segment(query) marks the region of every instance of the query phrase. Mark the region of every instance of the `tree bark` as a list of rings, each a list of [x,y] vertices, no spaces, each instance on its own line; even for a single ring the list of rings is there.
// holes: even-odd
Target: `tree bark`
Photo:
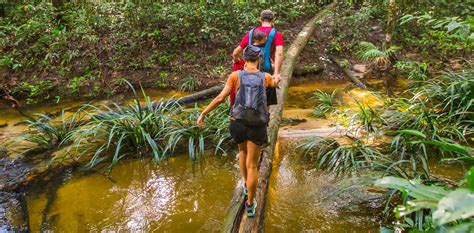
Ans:
[[[180,104],[188,104],[193,103],[214,97],[222,91],[225,85],[223,84],[219,84],[221,85],[218,85],[202,91],[186,96],[176,99],[175,101]]]
[[[303,66],[301,67],[295,67],[295,69],[293,73],[294,76],[298,76],[311,75],[318,74],[324,71],[324,67],[320,66]]]
[[[335,7],[336,3],[332,3],[309,21],[295,39],[291,46],[287,51],[282,67],[281,73],[283,78],[280,83],[280,89],[277,89],[277,95],[280,102],[276,105],[270,107],[271,117],[268,128],[269,143],[266,147],[262,149],[258,166],[259,172],[259,178],[257,186],[256,199],[258,204],[256,210],[256,215],[252,218],[248,218],[244,211],[244,197],[242,193],[242,182],[241,178],[237,183],[234,190],[233,196],[228,209],[223,228],[223,232],[263,232],[264,228],[265,207],[268,192],[269,180],[272,168],[273,154],[278,136],[278,132],[285,100],[287,95],[288,88],[297,59],[303,49],[313,34],[317,25],[317,21],[321,19],[329,10]]]
[[[5,3],[3,2],[1,3],[0,4],[0,17],[5,17],[6,16],[5,7]]]
[[[362,88],[367,89],[366,85],[356,77],[355,76],[352,72],[341,64],[341,62],[334,58],[335,57],[329,56],[330,60],[334,62],[336,65],[337,66],[343,71],[345,75],[351,79],[356,85]]]
[[[393,37],[393,33],[395,17],[397,8],[396,0],[389,0],[388,13],[386,29],[386,35],[385,40],[386,48],[389,48],[391,45]]]
[[[52,0],[52,5],[57,9],[59,9],[63,7],[64,5],[64,1],[62,0]]]

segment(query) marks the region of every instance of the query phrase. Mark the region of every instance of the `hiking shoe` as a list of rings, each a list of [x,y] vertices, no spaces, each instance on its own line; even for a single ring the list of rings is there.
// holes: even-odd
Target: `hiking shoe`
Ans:
[[[254,197],[253,203],[252,205],[248,205],[246,201],[245,204],[245,210],[247,214],[248,217],[250,218],[254,217],[254,216],[256,212],[257,202],[255,198]]]
[[[248,198],[248,191],[246,187],[246,183],[244,183],[246,182],[242,183],[242,187],[245,200],[246,199]]]

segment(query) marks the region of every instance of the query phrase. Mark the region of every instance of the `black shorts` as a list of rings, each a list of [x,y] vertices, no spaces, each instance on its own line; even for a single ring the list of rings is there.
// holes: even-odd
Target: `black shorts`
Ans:
[[[247,126],[245,125],[241,122],[237,120],[231,120],[230,123],[230,133],[234,141],[238,144],[242,143],[247,140],[251,141],[257,145],[262,145],[268,142],[267,133],[267,127],[266,125],[258,126]]]
[[[277,97],[276,88],[272,88],[268,87],[267,89],[266,87],[267,104],[268,106],[273,105],[274,105],[278,104]]]

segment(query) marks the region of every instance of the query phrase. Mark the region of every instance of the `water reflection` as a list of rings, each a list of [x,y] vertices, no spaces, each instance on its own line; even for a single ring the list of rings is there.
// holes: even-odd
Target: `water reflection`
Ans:
[[[36,187],[28,192],[27,199],[30,216],[30,225],[33,232],[40,230],[53,230],[57,232],[106,231],[148,232],[153,230],[176,232],[212,232],[219,231],[223,220],[228,202],[231,196],[237,175],[237,171],[232,158],[221,158],[210,155],[197,166],[193,166],[186,156],[182,155],[158,165],[149,160],[141,160],[127,161],[118,165],[111,174],[113,181],[98,174],[86,175],[76,174],[59,188],[56,192],[57,196],[52,202],[46,218],[42,218],[48,198],[40,188]]]
[[[382,194],[368,191],[363,189],[354,189],[348,192],[338,192],[340,188],[337,184],[341,181],[330,175],[322,173],[312,169],[309,161],[295,154],[293,146],[288,146],[286,142],[281,142],[280,148],[282,159],[272,174],[270,185],[265,227],[265,232],[378,232],[382,222],[382,217],[383,204],[381,200]]]

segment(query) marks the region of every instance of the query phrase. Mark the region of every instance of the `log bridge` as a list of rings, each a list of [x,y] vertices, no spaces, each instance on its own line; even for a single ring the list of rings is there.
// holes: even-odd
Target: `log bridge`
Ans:
[[[297,36],[291,46],[286,52],[285,58],[282,65],[282,79],[280,83],[280,89],[277,89],[278,104],[270,107],[271,118],[268,126],[269,144],[264,148],[262,148],[258,166],[259,176],[256,195],[257,204],[256,215],[252,218],[248,218],[244,210],[244,198],[242,190],[242,181],[240,178],[235,186],[232,198],[229,205],[222,232],[263,232],[264,229],[265,209],[274,152],[277,139],[280,122],[289,84],[291,80],[296,62],[303,49],[313,34],[320,19],[330,10],[336,6],[336,2],[333,2],[311,19]]]

